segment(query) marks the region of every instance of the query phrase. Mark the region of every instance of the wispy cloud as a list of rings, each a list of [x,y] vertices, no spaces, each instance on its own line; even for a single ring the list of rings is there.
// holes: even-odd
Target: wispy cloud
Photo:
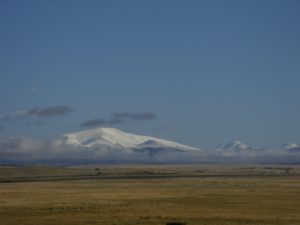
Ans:
[[[44,108],[37,107],[32,109],[28,110],[28,114],[40,117],[48,117],[59,116],[63,116],[72,111],[74,110],[68,106],[64,105],[58,105],[60,106],[55,106]]]
[[[123,113],[114,113],[112,114],[112,118],[114,118],[122,120],[130,119],[131,120],[151,120],[156,118],[156,114],[152,112],[143,112],[137,113],[129,112],[125,112]]]
[[[9,137],[5,138],[0,138],[0,148],[1,158],[6,158],[4,157],[10,156],[18,158],[18,157],[22,158],[25,155],[32,155],[40,153],[44,153],[44,149],[48,144],[49,143],[44,140],[27,138],[23,137]]]
[[[87,120],[81,123],[80,126],[81,127],[93,127],[102,126],[106,124],[106,120],[104,119],[90,119],[92,120]]]
[[[0,114],[0,121],[8,122],[21,120],[30,116],[39,117],[48,117],[63,116],[73,111],[74,110],[70,107],[66,105],[57,105],[59,106],[44,107],[46,108],[37,107],[27,110],[20,110],[13,112],[4,113]]]
[[[83,127],[90,127],[107,126],[119,124],[130,121],[139,121],[152,120],[156,118],[157,117],[155,113],[151,112],[123,112],[121,113],[113,113],[109,119],[102,119],[98,118],[87,120],[81,123],[80,126]]]
[[[10,112],[0,114],[0,121],[8,122],[21,120],[22,119],[26,117],[27,115],[28,117],[28,111],[26,110],[18,110],[20,111]]]

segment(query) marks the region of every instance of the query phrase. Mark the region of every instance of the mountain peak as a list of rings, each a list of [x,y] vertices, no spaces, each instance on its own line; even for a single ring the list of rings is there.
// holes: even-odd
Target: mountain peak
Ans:
[[[289,144],[283,144],[281,147],[288,150],[291,149],[297,148],[300,147],[300,146],[296,145],[298,144],[291,143],[287,143]]]
[[[184,145],[171,141],[166,140],[148,136],[138,135],[127,133],[118,129],[114,128],[97,128],[95,129],[86,130],[73,133],[70,133],[63,135],[67,140],[67,144],[75,146],[87,147],[89,148],[97,146],[103,146],[111,148],[139,148],[149,146],[149,145],[154,146],[154,145],[166,148],[174,149],[189,150],[199,150],[199,149]]]
[[[250,147],[237,140],[233,140],[235,141],[228,141],[225,143],[219,146],[218,147],[218,148],[223,149],[235,149],[240,150],[247,149]]]

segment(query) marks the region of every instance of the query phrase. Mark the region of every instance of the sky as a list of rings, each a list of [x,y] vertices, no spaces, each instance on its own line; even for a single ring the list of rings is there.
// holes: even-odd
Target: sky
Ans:
[[[300,124],[300,73],[300,2],[296,0],[277,0],[179,1],[154,0],[150,1],[65,1],[32,1],[0,0],[0,137],[17,136],[40,137],[54,137],[65,133],[94,128],[100,126],[118,128],[128,132],[155,136],[202,148],[212,148],[228,140],[238,139],[249,145],[263,147],[273,147],[290,142],[300,144],[299,128]]]

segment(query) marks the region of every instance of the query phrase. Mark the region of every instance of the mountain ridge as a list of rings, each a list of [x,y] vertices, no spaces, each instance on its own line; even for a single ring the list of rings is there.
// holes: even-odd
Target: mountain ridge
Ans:
[[[201,149],[189,146],[180,144],[176,142],[149,136],[139,135],[134,134],[125,132],[115,128],[104,128],[102,127],[93,129],[76,132],[72,133],[68,133],[63,135],[66,139],[67,144],[79,147],[84,147],[91,148],[97,146],[104,146],[112,148],[125,148],[136,149],[148,147],[154,148],[155,147],[177,149],[184,151],[193,151]]]
[[[232,141],[228,141],[223,144],[222,144],[218,146],[217,145],[217,149],[223,149],[221,150],[231,149],[240,150],[251,149],[253,148],[243,143],[238,140],[230,140]]]

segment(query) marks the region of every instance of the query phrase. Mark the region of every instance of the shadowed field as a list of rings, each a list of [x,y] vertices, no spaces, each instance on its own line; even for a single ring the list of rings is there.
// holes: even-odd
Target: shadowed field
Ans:
[[[71,225],[84,224],[119,225],[142,224],[165,224],[169,222],[184,222],[191,225],[245,225],[300,225],[300,179],[298,168],[289,169],[284,167],[227,167],[201,166],[185,167],[106,167],[101,170],[104,176],[118,175],[129,176],[137,174],[151,175],[178,174],[225,175],[216,177],[212,176],[182,177],[147,179],[140,178],[136,179],[97,179],[58,181],[0,183],[0,224],[6,225],[65,224]],[[0,167],[1,178],[8,177],[7,172],[11,171],[10,177],[43,176],[74,175],[91,175],[95,172],[90,168],[54,168],[32,167],[19,168],[13,167]],[[245,176],[249,173],[255,176]],[[230,178],[225,174],[231,174]]]

